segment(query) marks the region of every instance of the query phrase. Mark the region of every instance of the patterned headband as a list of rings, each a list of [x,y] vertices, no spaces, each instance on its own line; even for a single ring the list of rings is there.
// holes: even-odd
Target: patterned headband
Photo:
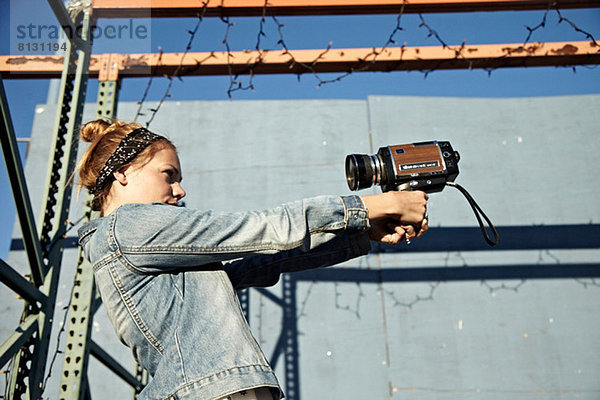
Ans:
[[[109,158],[101,170],[96,180],[95,186],[89,189],[89,192],[94,195],[99,194],[114,178],[113,173],[136,158],[142,151],[152,143],[161,139],[165,139],[163,136],[157,135],[144,128],[139,128],[134,130],[122,139],[114,152]]]

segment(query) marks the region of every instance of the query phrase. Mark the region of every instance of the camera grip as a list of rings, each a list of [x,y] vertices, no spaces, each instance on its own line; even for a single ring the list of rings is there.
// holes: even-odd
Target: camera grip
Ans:
[[[407,182],[397,186],[396,189],[398,191],[414,191],[413,186],[411,186],[410,182]]]

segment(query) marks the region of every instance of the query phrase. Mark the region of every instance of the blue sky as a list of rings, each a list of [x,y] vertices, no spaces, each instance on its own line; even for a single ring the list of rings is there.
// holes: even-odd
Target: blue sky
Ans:
[[[356,73],[335,83],[318,86],[318,80],[312,76],[273,75],[257,76],[253,78],[254,91],[234,91],[231,100],[294,99],[364,99],[370,95],[475,97],[509,97],[554,96],[600,93],[600,67],[498,69],[489,73],[481,70],[465,71],[434,71],[426,75],[422,72]],[[281,17],[276,20],[285,25],[282,30],[287,49],[324,49],[331,43],[333,48],[384,46],[396,26],[397,15],[377,16],[299,17]],[[423,19],[448,45],[502,43],[523,43],[529,34],[527,27],[533,28],[542,22],[544,11],[447,14],[424,14]],[[94,53],[117,52],[157,52],[159,46],[166,52],[180,52],[184,50],[190,36],[187,30],[194,29],[196,18],[182,19],[149,19],[132,21],[148,28],[149,35],[141,42],[100,38],[95,44]],[[6,79],[4,83],[17,137],[29,137],[36,104],[47,103],[48,80]],[[51,11],[46,0],[1,0],[0,8],[0,54],[9,54],[11,41],[15,44],[16,36],[15,25],[29,20],[53,22]],[[228,100],[229,76],[219,77],[186,77],[173,83],[170,100]],[[0,167],[0,227],[0,258],[6,259],[15,218],[14,202],[10,194],[4,163]],[[227,43],[232,51],[255,48],[260,27],[260,18],[232,18]],[[547,14],[546,25],[534,31],[529,41],[581,41],[587,38],[565,21],[559,24],[558,13],[552,11]],[[419,16],[406,14],[401,19],[401,29],[392,39],[408,46],[438,46],[441,42],[434,36],[429,36]],[[191,51],[225,51],[223,42],[227,26],[223,21],[213,18],[204,20],[194,38]],[[600,9],[587,10],[563,10],[560,14],[600,41]],[[140,101],[148,82],[148,78],[125,78],[122,84],[119,101]],[[263,25],[264,36],[259,39],[262,49],[281,49],[276,21],[268,18]],[[165,92],[169,81],[164,78],[155,78],[152,83],[148,100],[158,100]],[[87,101],[95,104],[97,93],[97,80],[91,80],[88,86]],[[100,21],[104,24],[130,24],[128,19]],[[340,74],[322,74],[321,79],[334,78]],[[123,119],[130,120],[136,116],[118,115]],[[25,157],[25,145],[20,145],[22,156]],[[248,78],[240,77],[245,85]]]

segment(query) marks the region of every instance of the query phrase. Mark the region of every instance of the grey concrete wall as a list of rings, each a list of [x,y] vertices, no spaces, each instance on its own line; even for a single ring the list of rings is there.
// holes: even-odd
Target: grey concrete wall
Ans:
[[[590,265],[599,267],[600,253],[597,158],[600,148],[598,111],[600,96],[500,99],[373,97],[364,100],[299,101],[167,102],[158,114],[151,128],[170,137],[180,147],[187,207],[233,210],[267,208],[288,200],[321,194],[348,194],[343,165],[345,154],[374,152],[380,146],[436,139],[450,141],[461,154],[459,182],[468,189],[504,235],[498,248],[488,249],[476,228],[475,218],[465,199],[451,187],[431,196],[429,211],[432,227],[428,235],[408,246],[403,243],[395,249],[375,248],[372,254],[330,269],[293,274],[295,324],[283,323],[283,310],[272,298],[283,298],[282,285],[250,292],[250,325],[284,385],[297,384],[298,398],[307,399],[506,399],[596,399],[600,397],[600,318],[598,314],[600,278],[532,279],[533,273],[571,267],[574,273]],[[48,137],[54,118],[54,106],[40,106],[35,121],[26,173],[35,211],[39,210],[47,162]],[[130,390],[93,360],[89,372],[93,398],[124,398]],[[124,363],[131,363],[130,351],[117,342],[102,308],[94,323],[93,337]],[[3,315],[0,331],[4,337],[15,327],[21,305],[1,288]],[[297,375],[287,378],[285,351],[278,339],[292,328],[297,338]],[[66,250],[57,316],[59,320],[71,286],[76,250]],[[119,104],[119,117],[127,120],[135,114],[136,104]],[[47,393],[53,399],[62,362],[60,356]],[[24,255],[13,250],[7,262],[25,268]],[[71,219],[76,221],[83,211],[79,203],[73,206]],[[94,117],[94,104],[86,105],[86,121]],[[496,271],[509,271],[510,279],[494,279]]]

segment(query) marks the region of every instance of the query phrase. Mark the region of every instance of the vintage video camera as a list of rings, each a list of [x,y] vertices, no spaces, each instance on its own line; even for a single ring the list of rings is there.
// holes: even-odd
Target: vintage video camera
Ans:
[[[492,223],[466,189],[454,182],[459,173],[458,164],[460,157],[459,153],[453,149],[449,141],[431,141],[410,144],[381,147],[375,155],[360,154],[351,154],[346,157],[345,165],[347,182],[350,190],[358,190],[368,188],[374,185],[380,185],[383,192],[394,190],[419,190],[429,193],[440,192],[447,186],[455,187],[463,194],[469,203],[476,217],[485,241],[491,246],[495,246],[499,240],[499,236]],[[495,239],[489,236],[484,226],[482,218],[486,221]]]
[[[381,147],[375,155],[359,154],[351,154],[346,157],[346,177],[350,190],[358,190],[370,187],[375,184],[380,185],[383,192],[394,190],[421,190],[430,193],[442,191],[447,182],[453,182],[459,173],[458,164],[460,157],[459,153],[453,149],[449,141],[430,141],[418,143]]]

